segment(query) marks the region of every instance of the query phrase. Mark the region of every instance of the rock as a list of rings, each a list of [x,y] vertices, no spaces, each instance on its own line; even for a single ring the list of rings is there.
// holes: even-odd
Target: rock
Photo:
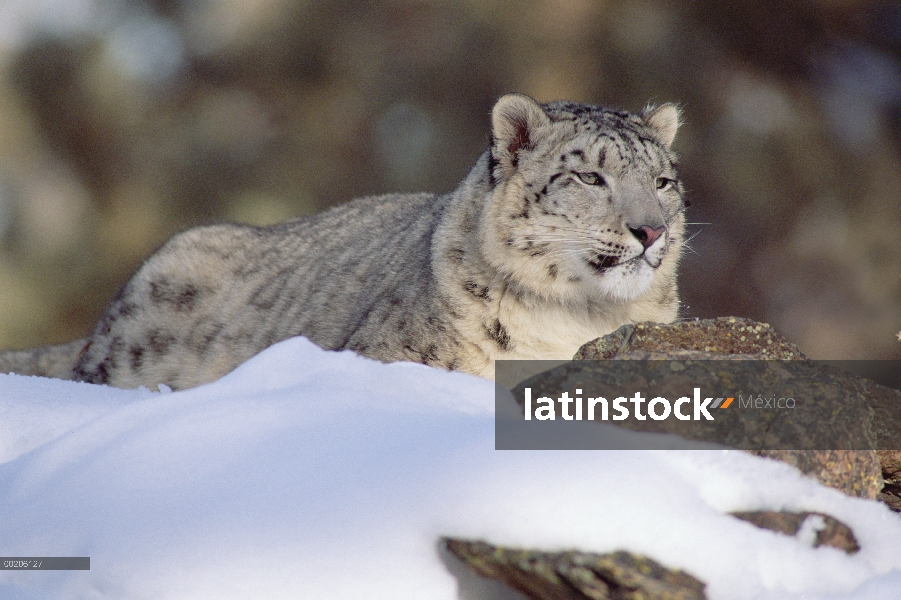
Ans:
[[[884,485],[881,466],[878,453],[874,451],[844,450],[823,450],[809,451],[787,450],[761,450],[752,452],[756,455],[781,461],[791,465],[803,473],[813,477],[824,484],[851,496],[872,499],[878,498]]]
[[[573,360],[602,360],[616,358],[648,359],[667,358],[708,360],[720,358],[727,354],[729,358],[747,358],[793,360],[806,358],[795,345],[787,341],[769,325],[738,317],[722,317],[713,319],[677,322],[672,324],[642,323],[624,326],[608,335],[583,345],[575,355]]]
[[[901,512],[901,451],[897,450],[878,450],[877,454],[881,463],[882,470],[882,474],[885,484],[878,497],[878,498],[884,502],[893,510],[897,512]]]
[[[815,534],[813,541],[813,547],[830,546],[842,550],[849,554],[854,554],[859,551],[860,547],[851,529],[843,523],[827,514],[816,512],[760,511],[737,511],[729,514],[753,524],[758,527],[778,532],[791,536],[796,536],[807,519],[812,518],[821,521],[814,526]]]
[[[622,551],[608,554],[597,554],[577,551],[547,552],[499,547],[487,543],[445,538],[442,542],[448,552],[480,576],[501,582],[532,600],[695,600],[706,598],[703,582],[680,570],[669,569],[649,558]]]
[[[827,400],[808,422],[813,438],[807,437],[812,447],[830,447],[816,435],[846,434],[856,450],[780,450],[745,448],[753,453],[788,463],[825,484],[851,495],[866,498],[879,498],[895,510],[901,510],[901,451],[892,449],[901,449],[901,392],[808,360],[795,345],[787,341],[769,325],[734,316],[714,319],[681,322],[670,324],[643,323],[627,325],[608,335],[586,344],[575,355],[574,360],[639,360],[672,359],[689,361],[778,359],[798,362],[797,366],[787,366],[797,389],[816,393],[816,397]],[[535,389],[540,379],[545,388],[565,391],[579,383],[570,377],[566,365],[527,381]],[[638,428],[647,431],[666,431],[689,437],[690,433],[678,423],[671,427],[659,427],[660,422],[644,421]],[[768,433],[776,421],[763,421],[760,426],[763,433]],[[636,369],[633,377],[640,377],[640,369]]]

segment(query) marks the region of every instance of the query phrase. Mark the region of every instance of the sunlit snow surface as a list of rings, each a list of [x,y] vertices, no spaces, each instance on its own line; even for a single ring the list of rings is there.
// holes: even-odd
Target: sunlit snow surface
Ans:
[[[409,364],[384,365],[347,353],[324,352],[301,338],[274,346],[217,383],[181,392],[126,391],[46,379],[0,375],[0,556],[91,556],[91,571],[0,571],[0,599],[339,598],[456,599],[457,585],[439,558],[435,541],[444,535],[547,550],[574,548],[598,552],[626,549],[685,570],[707,582],[709,598],[895,599],[901,596],[901,519],[877,502],[851,499],[802,477],[786,466],[733,451],[494,451],[494,384],[471,376]],[[727,510],[782,509],[825,511],[851,526],[863,549],[853,557],[831,548],[812,548],[801,540],[761,530],[726,515]]]

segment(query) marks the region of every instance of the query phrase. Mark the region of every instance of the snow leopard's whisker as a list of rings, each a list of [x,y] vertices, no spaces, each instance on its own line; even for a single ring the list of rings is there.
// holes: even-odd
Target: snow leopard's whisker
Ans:
[[[690,242],[702,232],[698,231],[695,231],[697,232],[692,233],[688,238],[683,241],[683,244],[686,244]]]

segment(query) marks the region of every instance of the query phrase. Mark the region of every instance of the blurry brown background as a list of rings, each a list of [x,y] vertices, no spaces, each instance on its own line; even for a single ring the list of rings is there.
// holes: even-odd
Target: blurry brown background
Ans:
[[[693,240],[681,276],[686,318],[736,314],[770,322],[814,358],[901,358],[901,192],[901,3],[861,0],[668,1],[664,0],[404,0],[0,0],[0,349],[64,341],[89,332],[106,303],[146,256],[175,232],[196,224],[228,220],[263,224],[317,211],[360,195],[394,191],[451,191],[486,145],[492,102],[507,91],[521,91],[543,101],[567,98],[637,111],[648,101],[681,103],[686,123],[677,140],[685,183],[690,190]]]

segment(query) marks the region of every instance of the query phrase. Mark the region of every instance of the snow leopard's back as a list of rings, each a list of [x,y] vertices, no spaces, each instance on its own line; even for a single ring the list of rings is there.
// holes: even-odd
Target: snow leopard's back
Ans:
[[[402,312],[408,314],[429,312],[430,238],[444,201],[430,194],[365,197],[318,215],[263,228],[240,225],[219,225],[192,229],[175,237],[147,262],[111,303],[74,370],[78,380],[129,387],[159,380],[179,389],[217,378],[266,347],[294,335],[305,335],[326,349],[355,349],[384,360],[419,359],[427,348],[422,348],[423,332],[414,330],[418,321],[413,319],[402,328],[386,326]],[[381,338],[363,343],[361,333],[377,325]],[[386,351],[398,346],[398,335],[409,339],[399,345],[410,347],[405,357]]]

